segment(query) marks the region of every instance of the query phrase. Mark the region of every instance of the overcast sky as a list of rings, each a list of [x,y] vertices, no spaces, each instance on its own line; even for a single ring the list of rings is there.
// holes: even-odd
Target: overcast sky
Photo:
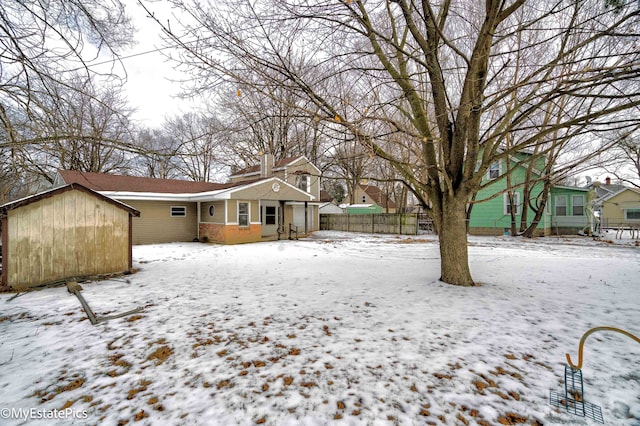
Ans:
[[[171,49],[157,50],[163,47],[161,32],[157,23],[147,16],[146,11],[134,0],[127,0],[127,12],[132,18],[137,29],[135,36],[136,44],[122,54],[123,58],[122,62],[127,71],[127,80],[125,87],[130,106],[137,110],[133,118],[142,125],[149,127],[159,127],[166,117],[181,114],[197,108],[197,103],[176,98],[180,92],[180,84],[172,81],[179,79],[180,75],[167,60],[165,55],[171,53]],[[172,12],[167,2],[146,2],[147,7],[163,22],[172,18]],[[601,170],[594,170],[589,173],[582,173],[602,182],[609,174]],[[584,184],[584,181],[578,183]]]
[[[180,76],[167,61],[165,55],[171,50],[153,51],[162,47],[161,32],[156,22],[147,16],[143,8],[133,0],[128,0],[127,5],[127,12],[133,19],[137,31],[135,35],[136,44],[122,54],[124,58],[122,61],[127,73],[127,80],[125,87],[130,106],[137,109],[134,118],[146,126],[153,127],[159,125],[167,115],[173,115],[188,111],[191,107],[191,103],[176,98],[180,91],[180,85],[171,81],[176,79]],[[165,20],[171,15],[166,3],[153,3],[148,6],[158,17]]]

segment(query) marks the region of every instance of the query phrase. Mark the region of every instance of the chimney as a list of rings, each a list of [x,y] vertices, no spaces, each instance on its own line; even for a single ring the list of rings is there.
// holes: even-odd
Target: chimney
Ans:
[[[607,176],[605,179],[605,184],[607,185],[611,185],[611,178]]]
[[[274,156],[271,154],[262,154],[260,162],[260,175],[262,178],[271,177],[274,164]]]

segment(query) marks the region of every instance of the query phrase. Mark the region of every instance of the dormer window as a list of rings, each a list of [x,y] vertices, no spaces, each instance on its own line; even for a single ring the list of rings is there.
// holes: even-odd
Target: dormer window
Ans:
[[[297,187],[302,190],[307,192],[311,192],[311,184],[310,175],[306,174],[299,174],[297,177]]]
[[[497,161],[490,165],[488,172],[488,175],[489,179],[497,179],[500,175],[500,163],[501,162]]]

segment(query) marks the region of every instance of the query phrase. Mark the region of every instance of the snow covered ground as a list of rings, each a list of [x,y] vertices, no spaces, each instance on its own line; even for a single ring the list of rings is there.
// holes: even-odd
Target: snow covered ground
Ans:
[[[60,287],[13,297],[12,293],[0,295],[0,415],[0,424],[92,424],[279,425],[568,424],[595,424],[591,421],[549,406],[549,391],[563,392],[565,353],[577,362],[578,341],[592,327],[609,325],[640,335],[640,249],[630,240],[597,242],[587,238],[547,238],[530,240],[470,237],[470,266],[480,287],[462,288],[439,282],[439,249],[433,236],[406,237],[320,232],[309,239],[229,246],[183,243],[133,247],[135,274],[113,280],[83,284],[85,297],[99,317],[144,306],[143,313],[91,326],[75,297]],[[586,401],[600,406],[608,425],[640,425],[640,345],[627,337],[604,331],[587,339],[583,369]],[[18,410],[34,409],[33,416],[53,416],[56,409],[73,419],[17,420]]]

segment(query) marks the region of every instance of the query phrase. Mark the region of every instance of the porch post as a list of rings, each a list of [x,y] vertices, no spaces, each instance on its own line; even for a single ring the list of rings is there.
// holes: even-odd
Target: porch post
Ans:
[[[200,232],[201,214],[201,203],[199,200],[197,203],[197,238],[199,241],[200,237]]]
[[[304,218],[305,216],[304,222],[305,222],[304,226],[305,234],[309,233],[308,232],[308,203],[306,200],[304,203]]]

